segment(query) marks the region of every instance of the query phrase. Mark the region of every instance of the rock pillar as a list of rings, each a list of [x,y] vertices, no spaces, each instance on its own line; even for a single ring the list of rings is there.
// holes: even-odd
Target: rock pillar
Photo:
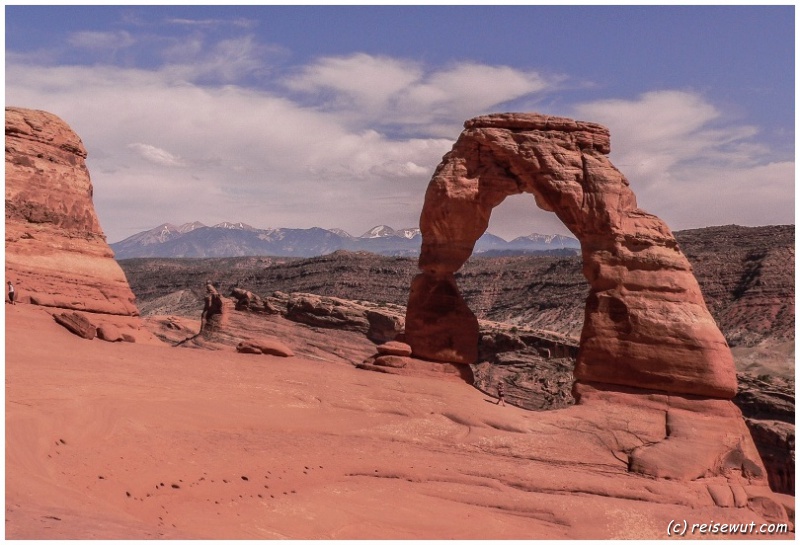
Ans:
[[[124,273],[113,257],[113,253],[107,243],[94,209],[92,198],[93,189],[85,162],[87,153],[81,140],[63,120],[47,112],[18,108],[6,107],[5,176],[6,276],[11,279],[18,291],[20,302],[89,312],[128,317],[139,316],[135,300]]]

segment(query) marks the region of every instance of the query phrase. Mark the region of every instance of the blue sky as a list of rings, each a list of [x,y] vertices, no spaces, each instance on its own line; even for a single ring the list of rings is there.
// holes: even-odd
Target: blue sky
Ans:
[[[718,224],[759,225],[794,222],[794,5],[777,6],[505,6],[371,6],[6,7],[6,104],[47,110],[65,119],[86,143],[99,221],[112,242],[162,223],[242,221],[258,227],[339,227],[357,235],[382,222],[397,228],[417,225],[425,188],[438,162],[456,139],[466,118],[498,111],[535,111],[602,123],[612,130],[612,162],[627,176],[642,208],[663,218],[674,230]],[[497,207],[489,231],[506,238],[536,232],[568,233],[554,215],[536,209],[531,196],[515,196]]]

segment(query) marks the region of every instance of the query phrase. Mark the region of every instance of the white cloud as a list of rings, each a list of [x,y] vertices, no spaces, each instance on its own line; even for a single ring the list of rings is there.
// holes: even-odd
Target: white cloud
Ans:
[[[129,47],[135,44],[135,40],[129,32],[125,31],[115,31],[111,32],[95,31],[82,31],[71,34],[68,39],[69,45],[77,48],[93,50],[111,50]]]
[[[164,20],[167,24],[190,27],[211,28],[228,26],[232,26],[244,28],[251,28],[257,25],[256,21],[244,18],[228,19],[201,19],[179,18],[171,18]]]
[[[407,89],[401,99],[402,109],[415,113],[434,111],[452,115],[456,112],[469,108],[483,111],[493,106],[537,92],[545,91],[551,84],[536,72],[525,72],[505,66],[490,66],[471,63],[464,63],[442,71],[434,72],[424,81]]]
[[[133,143],[128,145],[129,148],[133,149],[143,158],[158,165],[172,167],[184,166],[184,164],[179,158],[165,150],[148,144],[140,143]]]
[[[661,217],[675,230],[693,227],[735,223],[747,225],[794,222],[794,163],[790,157],[779,157],[753,139],[759,134],[757,128],[728,121],[720,110],[699,94],[680,91],[661,91],[647,93],[633,100],[605,100],[575,106],[576,117],[605,124],[611,131],[612,162],[628,178],[635,193],[640,207]]]
[[[326,106],[334,108],[358,109],[372,115],[388,106],[393,96],[417,82],[422,76],[422,70],[418,63],[360,53],[345,57],[331,57],[321,59],[311,65],[304,67],[296,74],[285,79],[284,84],[291,90],[322,95],[323,102],[326,98],[322,93],[326,90],[333,91],[332,100]]]
[[[489,111],[500,104],[552,88],[556,82],[555,78],[551,81],[533,71],[523,71],[505,66],[493,66],[475,63],[463,63],[439,69],[426,68],[420,63],[359,53],[351,56],[322,58],[283,81],[289,90],[311,95],[328,110],[346,114],[347,121],[383,125],[401,125],[418,132],[433,136],[451,137],[458,132],[464,120]]]
[[[280,49],[259,44],[251,34],[218,41],[208,44],[203,36],[192,36],[173,43],[162,52],[167,63],[161,71],[174,79],[180,79],[188,81],[211,80],[217,83],[234,83],[243,78],[254,76],[260,77],[266,74],[268,70],[267,60]]]

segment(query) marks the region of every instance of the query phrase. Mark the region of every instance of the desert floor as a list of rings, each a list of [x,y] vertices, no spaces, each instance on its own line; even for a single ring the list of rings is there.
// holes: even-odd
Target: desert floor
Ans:
[[[541,414],[497,405],[491,398],[464,383],[383,374],[355,369],[347,364],[142,344],[82,340],[55,323],[45,308],[28,305],[6,306],[6,539],[106,538],[421,539],[666,538],[670,520],[751,522],[753,511],[718,508],[701,496],[704,489],[628,474],[626,464],[597,431],[605,415],[581,406]]]

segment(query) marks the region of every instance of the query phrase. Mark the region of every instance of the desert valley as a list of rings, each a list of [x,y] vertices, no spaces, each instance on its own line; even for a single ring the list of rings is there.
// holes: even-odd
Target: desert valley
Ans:
[[[6,539],[559,539],[794,538],[794,226],[714,227],[672,233],[661,219],[639,209],[627,181],[607,158],[611,136],[601,125],[535,114],[497,114],[472,119],[430,180],[415,246],[392,256],[362,250],[386,245],[326,234],[337,245],[324,255],[267,255],[181,259],[151,253],[115,260],[94,209],[84,143],[60,118],[46,112],[6,107],[6,274],[20,297],[6,307]],[[555,213],[579,240],[580,252],[472,254],[494,207],[510,194],[532,193],[539,208]],[[505,405],[498,405],[498,384],[505,388]]]

